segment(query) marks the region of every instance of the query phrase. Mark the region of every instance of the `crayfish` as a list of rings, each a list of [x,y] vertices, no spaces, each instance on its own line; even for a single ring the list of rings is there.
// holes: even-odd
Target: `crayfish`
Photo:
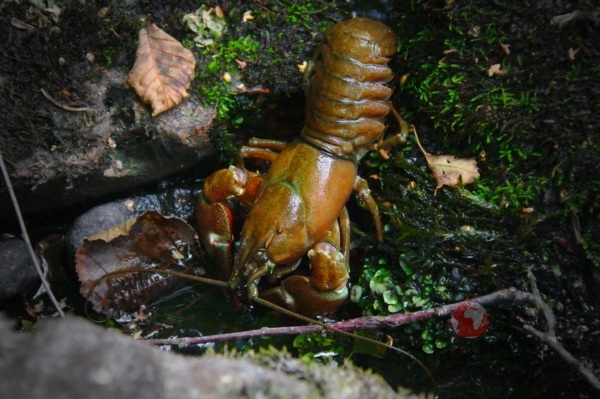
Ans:
[[[382,241],[382,230],[377,206],[364,179],[357,175],[357,163],[368,151],[385,149],[406,141],[408,127],[393,108],[390,99],[392,91],[386,84],[394,77],[387,63],[396,51],[396,36],[388,26],[367,18],[355,18],[334,25],[326,30],[323,41],[303,75],[307,103],[305,125],[299,137],[290,143],[268,140],[252,139],[247,147],[243,147],[237,165],[216,172],[207,178],[198,204],[197,219],[201,242],[207,253],[221,269],[221,279],[228,281],[232,292],[245,285],[249,299],[258,297],[293,311],[310,317],[334,312],[348,298],[350,221],[345,205],[354,190],[373,216],[378,240]],[[239,237],[239,246],[235,252],[231,200],[250,207]],[[258,158],[272,162],[265,175],[247,170],[242,161],[248,158]],[[391,112],[401,124],[401,132],[384,141],[385,117]],[[306,254],[310,259],[310,273],[293,274]],[[258,282],[264,277],[280,285],[260,292]]]

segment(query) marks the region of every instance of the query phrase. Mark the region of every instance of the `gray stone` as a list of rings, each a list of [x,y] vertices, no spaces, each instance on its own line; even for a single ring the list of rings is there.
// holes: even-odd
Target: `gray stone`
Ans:
[[[82,245],[85,238],[103,231],[111,227],[124,222],[128,219],[136,218],[144,212],[150,210],[155,210],[166,216],[175,216],[187,220],[193,219],[196,201],[198,194],[196,190],[175,187],[171,187],[154,194],[129,198],[101,205],[93,208],[77,218],[66,235],[65,242],[68,258],[74,261],[75,253]]]
[[[23,294],[32,287],[33,283],[38,280],[38,275],[25,243],[21,240],[15,239],[8,239],[10,240],[0,241],[0,300],[4,300],[9,299],[19,294]]]
[[[121,201],[117,201],[101,205],[93,208],[76,219],[70,229],[67,233],[65,239],[65,243],[69,259],[74,260],[75,253],[82,245],[84,239],[90,236],[101,232],[113,226],[123,223],[129,218],[130,214],[126,205],[126,200]]]
[[[195,98],[188,98],[180,105],[153,118],[145,106],[139,103],[134,91],[124,86],[127,71],[116,68],[109,70],[103,70],[99,80],[83,82],[80,89],[89,100],[90,112],[72,112],[61,109],[48,102],[56,138],[64,144],[54,149],[36,149],[30,157],[13,162],[15,168],[11,172],[12,181],[23,212],[28,213],[67,205],[109,193],[121,191],[148,182],[157,180],[190,167],[211,153],[213,149],[207,133],[216,114],[216,109],[204,106]],[[12,210],[11,200],[4,186],[0,186],[0,210]],[[0,218],[11,218],[13,212],[0,212]],[[119,104],[111,104],[111,97],[119,97]],[[130,114],[125,110],[133,110],[130,116],[124,116]]]
[[[364,399],[373,398],[401,398],[378,376],[361,373],[355,370],[317,365],[306,366],[298,360],[283,356],[258,363],[245,359],[206,355],[200,358],[190,358],[165,352],[142,342],[136,341],[117,332],[103,329],[84,320],[69,316],[65,319],[42,320],[36,333],[11,334],[7,321],[0,319],[0,398],[47,398],[128,399],[136,397],[148,399],[175,398],[324,398]]]

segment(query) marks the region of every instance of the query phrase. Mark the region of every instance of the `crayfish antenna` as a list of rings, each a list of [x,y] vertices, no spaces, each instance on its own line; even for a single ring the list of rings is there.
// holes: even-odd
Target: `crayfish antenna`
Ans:
[[[106,273],[96,280],[92,281],[89,289],[86,295],[85,300],[84,310],[86,317],[90,320],[92,320],[88,310],[89,298],[95,289],[103,280],[111,277],[129,275],[127,274],[135,273],[156,274],[169,275],[208,284],[225,288],[229,288],[229,283],[214,279],[192,275],[180,272],[169,270],[164,270],[148,269],[140,267],[132,267],[128,268],[124,268],[111,272]],[[96,322],[104,322],[109,318],[102,320]]]

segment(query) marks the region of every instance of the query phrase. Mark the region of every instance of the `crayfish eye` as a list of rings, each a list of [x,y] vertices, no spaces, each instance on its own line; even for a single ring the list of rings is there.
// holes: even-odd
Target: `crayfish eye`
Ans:
[[[255,257],[256,262],[262,264],[266,264],[268,261],[269,263],[269,258],[266,252],[266,250],[262,249],[261,249],[256,252]]]

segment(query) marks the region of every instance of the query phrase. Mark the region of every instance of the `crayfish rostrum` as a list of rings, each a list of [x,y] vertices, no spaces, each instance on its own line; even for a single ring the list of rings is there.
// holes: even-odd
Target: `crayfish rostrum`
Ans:
[[[307,101],[305,125],[299,137],[289,144],[279,141],[252,139],[249,146],[241,149],[240,161],[234,166],[216,172],[207,178],[198,206],[197,222],[201,241],[206,251],[221,268],[221,277],[229,281],[232,291],[245,284],[250,299],[258,297],[309,317],[334,312],[347,298],[349,273],[349,219],[345,205],[354,189],[373,215],[379,241],[382,236],[377,206],[371,195],[366,181],[357,175],[357,162],[368,151],[388,148],[406,141],[407,126],[392,107],[390,100],[392,90],[385,85],[394,77],[387,64],[396,50],[395,33],[385,25],[367,18],[355,18],[334,25],[326,30],[324,39],[303,77]],[[229,201],[235,201],[250,207],[239,237],[234,237],[232,230],[232,212]],[[272,162],[265,176],[247,170],[242,163],[244,158],[258,158]],[[384,141],[385,118],[390,112],[399,119],[403,132]],[[305,254],[310,258],[310,272],[293,275]],[[281,281],[278,286],[259,292],[258,285],[263,276],[274,282]],[[233,242],[239,238],[239,246],[232,256]]]

